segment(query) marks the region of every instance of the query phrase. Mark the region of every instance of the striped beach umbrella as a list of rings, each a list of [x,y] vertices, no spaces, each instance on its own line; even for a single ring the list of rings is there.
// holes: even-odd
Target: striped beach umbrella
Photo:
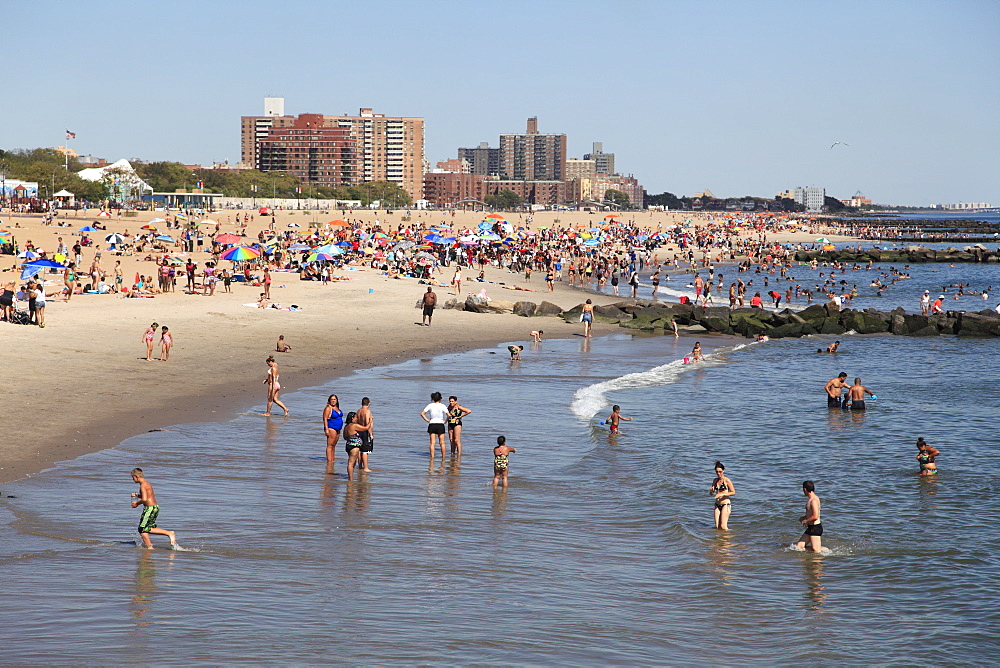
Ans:
[[[234,262],[255,259],[260,256],[260,252],[253,248],[239,246],[228,250],[221,255],[221,259],[232,261]]]
[[[308,262],[325,261],[333,260],[334,256],[327,253],[313,252],[306,259]]]

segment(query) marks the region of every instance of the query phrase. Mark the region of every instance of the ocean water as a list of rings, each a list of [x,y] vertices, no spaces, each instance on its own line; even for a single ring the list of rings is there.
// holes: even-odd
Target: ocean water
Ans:
[[[995,308],[1000,302],[1000,264],[948,263],[905,264],[901,263],[874,263],[870,269],[863,262],[858,268],[836,273],[834,281],[847,280],[846,291],[857,285],[858,295],[848,307],[860,310],[871,308],[886,312],[902,306],[909,313],[920,313],[919,301],[924,290],[930,290],[933,299],[943,292],[946,296],[945,310],[963,310],[971,312]],[[822,286],[832,267],[819,266],[813,271],[808,264],[795,263],[784,280],[777,274],[767,274],[768,285],[764,285],[765,275],[753,271],[739,272],[731,265],[721,265],[716,268],[715,284],[721,271],[724,278],[724,288],[721,293],[713,290],[713,306],[728,306],[728,286],[737,279],[754,282],[747,289],[746,305],[755,292],[760,291],[766,308],[773,306],[767,293],[774,288],[783,293],[790,286],[799,285],[814,292],[813,303],[826,303],[826,297],[816,286]],[[677,304],[681,295],[694,299],[693,273],[672,274],[667,281],[662,273],[657,300]],[[653,298],[648,269],[640,274],[639,298],[649,300]],[[879,277],[884,285],[892,281],[894,269],[911,276],[883,288],[881,297],[871,283]],[[958,283],[964,283],[977,293],[987,291],[989,298],[984,301],[980,294],[965,294],[954,300]],[[781,302],[780,309],[790,306],[795,311],[810,305],[805,296],[793,297],[792,303]],[[600,294],[614,294],[610,283],[600,288],[595,282],[592,287]],[[627,285],[619,285],[619,292],[623,299],[632,295]],[[707,280],[707,271],[699,269],[701,276]]]
[[[1000,653],[999,533],[992,504],[1000,397],[997,341],[848,336],[836,356],[815,354],[829,336],[757,343],[706,337],[706,363],[682,364],[693,340],[622,335],[527,344],[522,362],[510,362],[503,346],[381,367],[283,395],[293,416],[262,418],[263,403],[221,422],[183,425],[141,436],[3,487],[0,502],[0,662],[5,664],[500,663],[515,664],[981,663]],[[377,422],[373,472],[350,484],[343,476],[346,454],[338,452],[337,476],[324,473],[321,409],[332,391],[352,410],[368,395]],[[430,461],[421,411],[433,390],[456,395],[473,413],[465,419],[464,455]],[[176,530],[182,550],[170,551],[160,536],[153,551],[137,548],[129,469],[143,467],[161,505],[160,526]],[[825,557],[788,549],[800,534],[804,479],[814,479],[823,503]],[[858,377],[879,396],[865,413],[827,410],[822,385],[841,370]],[[714,530],[709,492],[716,458],[724,462],[737,490],[729,533]],[[509,490],[493,490],[491,447],[501,433],[512,447]],[[938,477],[919,477],[914,442],[920,435],[941,451]],[[601,424],[614,402],[632,419],[614,439]]]

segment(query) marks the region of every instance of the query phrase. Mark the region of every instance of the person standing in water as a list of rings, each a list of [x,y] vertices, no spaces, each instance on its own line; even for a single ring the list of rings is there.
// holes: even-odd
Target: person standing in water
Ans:
[[[149,534],[164,535],[169,537],[171,548],[176,547],[176,539],[175,532],[156,527],[156,520],[158,516],[159,510],[152,485],[145,478],[141,468],[136,468],[131,471],[132,480],[140,486],[140,491],[131,495],[135,500],[130,504],[134,508],[143,505],[144,509],[141,515],[138,527],[138,532],[145,548],[152,549],[152,543]]]
[[[463,426],[462,419],[471,414],[472,411],[458,404],[457,397],[453,395],[449,397],[447,426],[449,439],[451,446],[451,454],[461,455],[462,450],[461,435]]]
[[[918,453],[916,457],[920,465],[920,476],[934,475],[938,473],[935,461],[936,457],[940,455],[940,452],[927,444],[923,437],[918,437],[916,445]]]
[[[282,403],[278,397],[281,387],[279,380],[279,368],[272,354],[266,359],[266,363],[269,367],[269,371],[263,383],[267,385],[267,407],[266,412],[262,415],[270,416],[271,412],[272,404],[276,404],[284,410],[284,415],[287,416],[289,412],[286,406]]]
[[[369,454],[373,451],[374,443],[374,433],[373,429],[374,421],[370,408],[370,398],[363,397],[360,408],[357,412],[356,422],[359,426],[360,431],[361,445],[359,453],[362,471],[371,472],[369,465]]]
[[[594,319],[594,307],[591,299],[587,299],[585,304],[582,307],[581,320],[584,324],[584,337],[592,337],[592,326]]]
[[[735,495],[735,488],[732,482],[725,474],[725,467],[720,461],[716,461],[714,466],[716,475],[709,492],[714,496],[714,512],[715,528],[722,530],[728,530],[728,520],[732,510],[731,497]]]
[[[611,435],[615,435],[619,433],[620,423],[621,420],[627,421],[631,421],[633,417],[625,417],[620,414],[621,407],[618,405],[613,405],[612,412],[605,421],[609,427]]]
[[[441,453],[441,457],[445,457],[445,450],[444,437],[448,415],[447,409],[441,403],[442,395],[438,392],[431,393],[431,402],[420,412],[420,416],[427,422],[427,432],[429,436],[429,452],[432,459],[435,457],[435,440],[437,440]]]
[[[861,384],[861,378],[855,378],[854,385],[849,388],[848,395],[850,402],[850,409],[856,411],[862,411],[866,409],[864,398],[866,394],[875,396],[869,389]]]
[[[360,460],[360,451],[362,443],[361,434],[370,430],[371,426],[364,426],[357,423],[357,412],[349,412],[344,419],[344,424],[343,433],[345,437],[345,450],[348,455],[347,472],[349,482],[354,479],[354,472]]]
[[[509,455],[517,450],[507,446],[505,436],[499,436],[497,439],[497,446],[493,449],[494,459],[494,467],[493,488],[496,489],[501,481],[505,490],[509,485],[508,479],[509,467]]]
[[[328,398],[327,404],[324,408],[322,416],[324,431],[326,438],[326,456],[328,464],[333,464],[335,460],[335,447],[339,441],[344,422],[343,421],[343,413],[339,408],[339,399],[336,394],[331,394]]]
[[[805,529],[803,534],[795,544],[796,548],[817,553],[822,550],[821,539],[823,532],[820,515],[821,505],[820,497],[815,492],[814,481],[808,480],[802,483],[802,489],[807,498],[806,507],[806,514],[799,518],[799,522],[803,525]]]
[[[828,408],[840,408],[842,391],[848,388],[846,381],[847,376],[846,372],[841,372],[837,377],[828,381],[824,387],[824,389],[828,396]]]

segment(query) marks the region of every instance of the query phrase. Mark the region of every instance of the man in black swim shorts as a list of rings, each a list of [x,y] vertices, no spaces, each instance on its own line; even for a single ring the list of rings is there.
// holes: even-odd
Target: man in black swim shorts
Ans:
[[[849,388],[848,395],[850,397],[851,405],[851,410],[857,410],[862,411],[866,409],[864,398],[866,393],[869,395],[873,395],[873,393],[861,384],[861,378],[855,378],[854,385]]]
[[[832,379],[827,382],[824,388],[828,396],[828,408],[841,408],[841,395],[843,390],[848,388],[846,381],[847,376],[846,372],[841,372],[837,377]]]

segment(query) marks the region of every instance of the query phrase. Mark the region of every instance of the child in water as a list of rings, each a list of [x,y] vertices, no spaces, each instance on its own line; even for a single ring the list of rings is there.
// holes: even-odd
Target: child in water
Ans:
[[[611,415],[609,415],[605,422],[609,427],[611,434],[619,434],[619,424],[621,420],[630,421],[634,418],[621,416],[620,411],[621,409],[619,405],[614,405],[612,411]]]
[[[509,358],[513,361],[521,361],[520,353],[524,348],[524,346],[514,345],[509,345],[508,347],[511,357]]]
[[[516,452],[516,449],[507,446],[505,436],[499,436],[497,439],[497,446],[493,449],[494,459],[494,467],[493,488],[496,489],[502,478],[503,487],[506,488],[509,486],[508,480],[509,464],[508,460],[509,454]]]

